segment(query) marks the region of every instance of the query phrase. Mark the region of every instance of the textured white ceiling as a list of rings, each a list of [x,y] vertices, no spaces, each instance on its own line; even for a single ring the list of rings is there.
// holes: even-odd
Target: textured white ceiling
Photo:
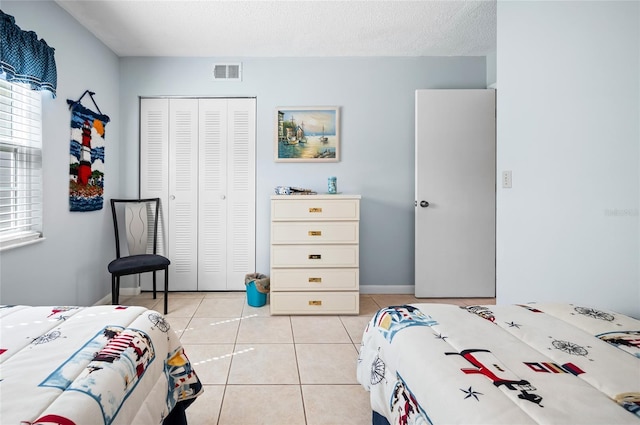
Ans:
[[[411,56],[483,56],[496,50],[496,0],[406,1],[402,0],[366,1],[287,1],[179,0],[55,0],[58,4],[120,56],[265,57]]]

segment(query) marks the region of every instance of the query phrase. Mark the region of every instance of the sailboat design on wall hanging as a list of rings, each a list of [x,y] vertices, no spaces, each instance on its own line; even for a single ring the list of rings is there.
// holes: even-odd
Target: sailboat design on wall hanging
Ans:
[[[69,198],[71,211],[93,211],[103,209],[104,176],[105,126],[111,119],[102,113],[93,98],[94,93],[87,90],[77,101],[67,100],[71,113],[70,164],[70,175]],[[80,102],[87,93],[90,97],[98,111],[97,113],[83,106]]]

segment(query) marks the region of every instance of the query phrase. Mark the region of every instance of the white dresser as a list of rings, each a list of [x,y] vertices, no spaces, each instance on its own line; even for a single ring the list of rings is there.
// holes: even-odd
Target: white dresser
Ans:
[[[271,199],[271,250],[270,309],[272,315],[283,314],[359,314],[359,229],[360,195],[339,195],[274,195]]]

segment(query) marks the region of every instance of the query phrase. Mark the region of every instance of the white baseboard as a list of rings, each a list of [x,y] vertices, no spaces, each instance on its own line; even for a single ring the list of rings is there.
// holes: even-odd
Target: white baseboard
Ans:
[[[94,306],[103,305],[107,305],[111,304],[111,297],[112,299],[111,293],[110,293],[106,295],[106,296],[94,303]]]
[[[415,294],[415,285],[360,285],[360,294]],[[123,296],[138,296],[141,292],[141,287],[126,287],[120,289],[120,294]],[[94,305],[107,305],[111,303],[111,292],[95,303]]]
[[[135,296],[140,295],[141,291],[140,287],[125,287],[120,289],[120,296]],[[111,292],[105,296],[101,299],[97,301],[94,305],[107,305],[111,304],[112,296]]]
[[[124,287],[120,288],[120,294],[124,296],[135,296],[140,295],[142,289],[138,286],[134,287]]]
[[[415,294],[415,285],[360,285],[359,290],[360,294]]]

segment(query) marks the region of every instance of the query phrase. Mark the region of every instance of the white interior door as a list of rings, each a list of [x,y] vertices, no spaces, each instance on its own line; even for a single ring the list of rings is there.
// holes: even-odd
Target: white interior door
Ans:
[[[422,297],[495,297],[495,90],[416,90],[416,152],[415,267],[415,296]]]

